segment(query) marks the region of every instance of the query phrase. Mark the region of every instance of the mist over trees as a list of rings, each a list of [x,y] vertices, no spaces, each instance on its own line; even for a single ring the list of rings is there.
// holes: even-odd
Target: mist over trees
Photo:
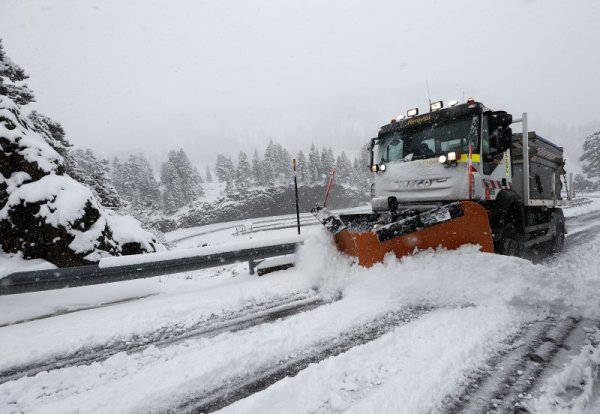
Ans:
[[[113,209],[123,209],[131,213],[171,213],[205,195],[204,183],[211,183],[211,189],[215,190],[215,180],[222,185],[216,187],[228,195],[245,192],[254,189],[268,189],[280,186],[289,186],[293,180],[292,157],[297,159],[297,178],[300,186],[322,185],[326,183],[333,169],[337,170],[336,183],[367,191],[370,181],[365,159],[362,155],[351,161],[343,151],[336,157],[331,147],[319,148],[313,144],[309,149],[293,154],[280,144],[271,140],[265,148],[258,148],[249,154],[244,151],[234,154],[217,154],[214,170],[205,165],[204,180],[183,149],[171,150],[157,172],[144,154],[134,154],[109,161],[98,156],[90,149],[73,148],[61,124],[47,116],[32,110],[26,117],[27,126],[41,136],[48,145],[62,157],[61,168],[70,176],[90,189],[101,206]],[[8,97],[21,106],[35,101],[34,95],[24,82],[29,77],[22,68],[11,61],[6,55],[0,39],[0,94]]]
[[[229,193],[250,188],[270,188],[289,185],[293,179],[292,157],[287,149],[280,144],[270,141],[264,151],[262,159],[257,149],[254,150],[250,164],[247,154],[243,151],[238,154],[236,166],[231,157],[219,153],[216,158],[215,169],[218,181],[226,184],[225,191]],[[366,147],[362,149],[360,156],[351,161],[343,150],[336,158],[331,147],[323,147],[320,151],[313,143],[308,152],[308,158],[301,149],[295,157],[297,161],[296,174],[299,185],[321,185],[327,183],[334,167],[336,171],[335,182],[344,185],[367,191],[370,185],[371,179],[368,169],[368,153]]]

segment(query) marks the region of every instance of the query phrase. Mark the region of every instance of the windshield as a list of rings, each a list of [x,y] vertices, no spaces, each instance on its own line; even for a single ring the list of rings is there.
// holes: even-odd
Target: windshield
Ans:
[[[432,158],[453,151],[467,153],[469,143],[474,145],[476,151],[478,124],[477,116],[467,118],[443,121],[414,128],[393,132],[379,141],[379,153],[380,163],[393,161]]]

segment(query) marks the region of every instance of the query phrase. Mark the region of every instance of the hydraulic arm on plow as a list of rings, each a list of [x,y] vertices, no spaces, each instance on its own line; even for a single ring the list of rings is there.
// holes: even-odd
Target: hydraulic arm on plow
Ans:
[[[377,137],[370,141],[371,162],[369,167],[375,176],[372,191],[372,214],[334,215],[321,205],[314,208],[313,213],[331,231],[340,250],[358,258],[359,265],[368,266],[381,261],[389,251],[401,257],[423,249],[440,247],[455,249],[464,244],[477,244],[485,252],[522,256],[527,248],[535,246],[554,253],[562,250],[566,230],[561,206],[567,204],[561,197],[561,177],[565,174],[562,148],[528,130],[526,113],[517,121],[504,111],[493,111],[470,98],[464,105],[453,102],[445,109],[441,101],[432,103],[428,114],[419,115],[416,107],[381,128]],[[512,133],[511,124],[521,122],[523,133]]]

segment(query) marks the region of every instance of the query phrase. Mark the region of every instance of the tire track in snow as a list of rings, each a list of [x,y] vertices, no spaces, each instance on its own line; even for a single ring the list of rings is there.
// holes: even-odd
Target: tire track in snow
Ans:
[[[576,246],[584,244],[595,238],[600,230],[600,211],[597,211],[579,216],[568,217],[566,222],[567,226],[566,251]]]
[[[169,414],[184,413],[198,414],[213,412],[267,388],[271,385],[286,377],[293,377],[310,365],[341,354],[356,346],[368,343],[380,337],[398,327],[411,322],[434,309],[433,306],[420,305],[403,308],[397,311],[389,312],[363,325],[341,334],[335,338],[330,338],[302,351],[297,355],[293,355],[285,360],[280,360],[260,370],[249,375],[228,380],[226,384],[216,388],[207,390],[176,407],[165,411]]]
[[[263,303],[241,309],[221,317],[216,317],[198,323],[188,328],[177,326],[167,327],[143,336],[136,336],[106,345],[80,349],[74,353],[51,358],[43,362],[13,367],[0,372],[0,384],[24,377],[33,376],[41,372],[82,365],[89,365],[95,362],[101,362],[118,353],[123,352],[132,353],[141,351],[152,345],[159,347],[169,346],[191,338],[206,337],[213,337],[225,332],[233,332],[243,330],[260,324],[267,323],[302,312],[311,310],[328,303],[341,299],[341,294],[329,297],[312,293],[290,295],[282,300]]]
[[[0,324],[0,328],[24,323],[54,317],[77,312],[96,309],[117,305],[147,298],[158,295],[157,293],[121,299],[114,301],[107,302],[96,305],[85,306],[68,308],[54,312],[30,318],[26,319],[18,320],[10,323]]]
[[[473,374],[473,378],[460,397],[447,401],[444,414],[488,414],[528,413],[520,401],[529,398],[529,392],[545,369],[550,366],[555,355],[560,350],[570,333],[576,328],[578,321],[572,318],[555,320],[549,319],[533,322],[524,327],[521,335],[512,339],[510,349],[492,358],[489,363],[489,368]]]

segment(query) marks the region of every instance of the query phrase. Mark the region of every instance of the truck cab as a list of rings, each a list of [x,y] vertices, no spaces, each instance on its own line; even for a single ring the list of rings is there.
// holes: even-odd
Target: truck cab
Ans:
[[[445,202],[465,200],[494,200],[501,189],[512,189],[512,174],[510,150],[512,137],[511,125],[512,116],[502,111],[493,111],[472,99],[464,104],[455,104],[445,109],[440,102],[436,102],[439,108],[418,116],[417,109],[409,110],[406,117],[402,116],[381,128],[377,138],[371,139],[371,171],[375,173],[374,187],[372,191],[372,206],[374,211],[385,211],[399,208],[426,209]]]

